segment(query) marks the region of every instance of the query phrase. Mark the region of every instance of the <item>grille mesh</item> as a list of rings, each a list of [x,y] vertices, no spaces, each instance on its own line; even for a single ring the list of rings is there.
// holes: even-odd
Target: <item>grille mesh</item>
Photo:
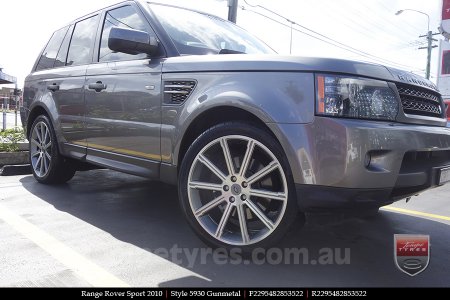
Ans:
[[[397,89],[400,96],[403,109],[406,114],[437,117],[442,117],[441,97],[439,93],[426,90],[421,88],[397,84]]]
[[[180,104],[184,102],[191,94],[196,85],[196,81],[165,81],[164,86],[164,95],[165,103]]]

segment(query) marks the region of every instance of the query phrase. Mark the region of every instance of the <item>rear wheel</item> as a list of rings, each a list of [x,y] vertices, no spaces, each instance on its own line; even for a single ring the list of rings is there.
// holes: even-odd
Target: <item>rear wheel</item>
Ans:
[[[197,138],[188,150],[181,166],[179,188],[180,201],[187,218],[196,233],[208,244],[214,247],[232,248],[237,246],[246,252],[258,247],[268,247],[284,236],[297,215],[298,209],[291,172],[282,148],[274,138],[266,132],[248,124],[233,122],[218,125],[210,129]]]
[[[54,184],[67,182],[69,180],[74,176],[75,170],[71,164],[63,157],[59,153],[55,132],[47,116],[43,115],[39,115],[35,120],[31,128],[29,139],[30,141],[30,161],[32,168],[33,175],[38,182],[46,184]]]

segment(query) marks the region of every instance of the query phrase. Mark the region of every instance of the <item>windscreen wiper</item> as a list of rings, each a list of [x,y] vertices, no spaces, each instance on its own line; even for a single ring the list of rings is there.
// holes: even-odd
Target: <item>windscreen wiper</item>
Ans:
[[[247,53],[239,51],[228,49],[224,49],[226,48],[222,49],[221,49],[218,54],[245,54]]]

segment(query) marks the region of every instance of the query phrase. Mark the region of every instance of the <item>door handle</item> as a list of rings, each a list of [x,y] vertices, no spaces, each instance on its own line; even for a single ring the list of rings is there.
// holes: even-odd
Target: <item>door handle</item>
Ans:
[[[90,83],[88,86],[88,88],[96,91],[97,92],[101,92],[99,91],[103,90],[107,88],[107,85],[102,83],[101,81],[97,81],[96,83]]]
[[[55,83],[52,84],[47,86],[47,89],[54,92],[58,90],[59,90],[60,86]]]

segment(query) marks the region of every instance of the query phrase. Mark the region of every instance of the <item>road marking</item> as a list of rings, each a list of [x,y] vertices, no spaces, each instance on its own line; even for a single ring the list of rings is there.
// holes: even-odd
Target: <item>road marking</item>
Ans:
[[[104,269],[89,260],[44,231],[21,217],[12,212],[3,205],[0,204],[0,218],[13,227],[17,231],[30,240],[39,246],[57,260],[72,270],[83,279],[95,287],[129,287],[129,285]]]
[[[446,216],[439,215],[435,214],[426,213],[418,211],[405,209],[396,207],[388,206],[386,206],[381,209],[386,210],[387,210],[395,212],[404,213],[406,214],[420,216],[443,220],[450,221],[450,217]]]

